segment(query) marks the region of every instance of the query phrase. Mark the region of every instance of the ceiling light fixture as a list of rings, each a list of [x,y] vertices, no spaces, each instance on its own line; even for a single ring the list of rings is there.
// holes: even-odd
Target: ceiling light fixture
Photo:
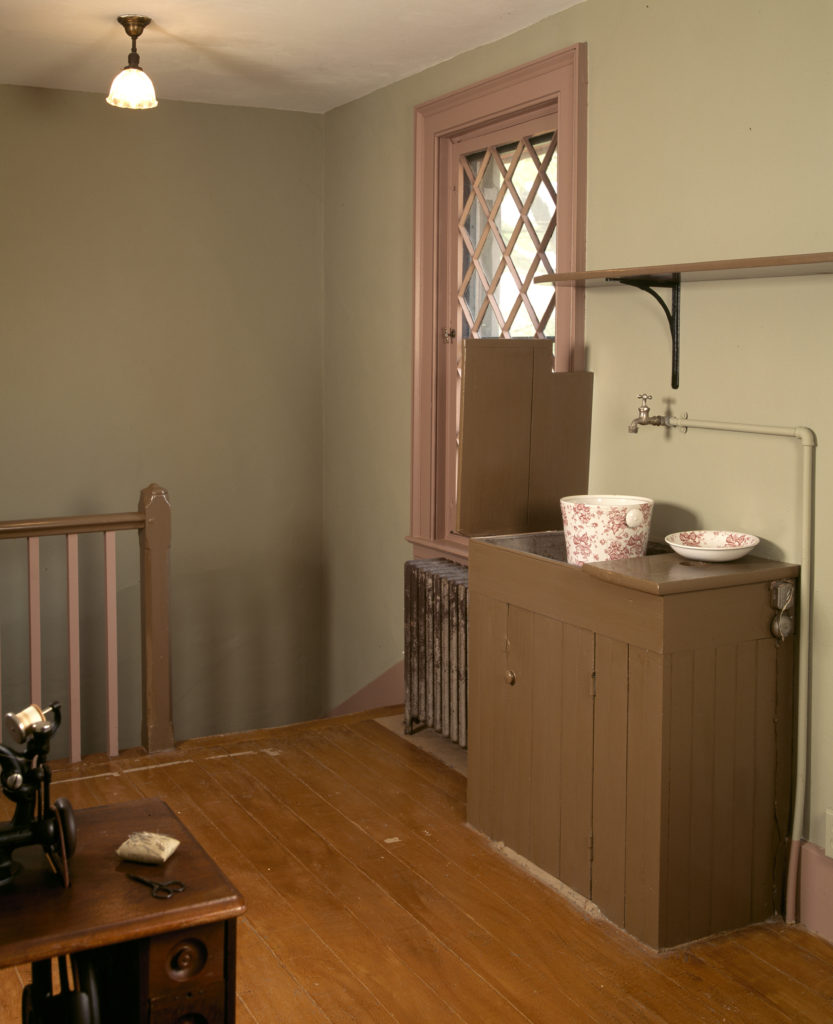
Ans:
[[[106,102],[111,105],[127,109],[150,109],[158,105],[152,81],[139,65],[139,55],[136,49],[136,40],[151,20],[149,17],[135,15],[119,16],[118,21],[132,41],[132,48],[128,56],[128,64],[113,80]]]

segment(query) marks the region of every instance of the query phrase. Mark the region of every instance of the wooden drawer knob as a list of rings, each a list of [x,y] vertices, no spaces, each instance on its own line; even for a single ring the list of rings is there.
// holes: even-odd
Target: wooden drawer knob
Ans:
[[[173,950],[169,959],[168,974],[173,980],[180,981],[189,979],[200,973],[205,965],[207,958],[207,949],[199,939],[193,938],[180,942]]]

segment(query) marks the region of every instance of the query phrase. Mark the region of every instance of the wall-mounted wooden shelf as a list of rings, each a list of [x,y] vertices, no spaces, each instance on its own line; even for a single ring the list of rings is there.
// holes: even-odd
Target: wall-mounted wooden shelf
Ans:
[[[679,387],[680,287],[682,283],[768,277],[801,276],[833,273],[833,252],[817,253],[671,264],[590,271],[566,272],[535,277],[536,283],[566,284],[570,283],[590,287],[611,283],[626,284],[646,292],[658,301],[668,319],[672,344],[672,388]],[[656,291],[657,288],[671,288],[671,303],[670,307]]]
[[[567,272],[535,277],[536,283],[584,282],[588,287],[618,281],[622,278],[663,277],[669,285],[673,274],[680,274],[682,282],[732,279],[833,273],[833,252],[818,253],[672,264],[591,271]]]

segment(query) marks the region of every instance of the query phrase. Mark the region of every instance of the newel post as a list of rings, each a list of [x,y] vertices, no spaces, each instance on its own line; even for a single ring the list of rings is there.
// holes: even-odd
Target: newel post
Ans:
[[[148,752],[170,749],[174,744],[172,715],[170,631],[170,576],[171,508],[166,490],[157,484],[151,484],[141,491],[139,510],[145,517],[145,525],[139,532],[141,572],[142,682],[142,743]]]

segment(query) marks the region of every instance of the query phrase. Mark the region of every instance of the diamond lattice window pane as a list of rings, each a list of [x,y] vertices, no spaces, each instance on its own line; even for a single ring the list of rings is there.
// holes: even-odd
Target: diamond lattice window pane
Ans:
[[[547,235],[547,231],[554,219],[556,210],[556,204],[550,193],[543,185],[539,184],[535,191],[534,196],[528,210],[529,219],[540,243],[543,242]]]
[[[528,195],[538,180],[538,169],[528,151],[524,150],[520,156],[514,173],[512,177],[512,182],[522,205],[525,205]]]
[[[470,279],[465,289],[464,299],[470,315],[470,319],[473,321],[477,318],[486,299],[485,290],[478,276],[475,272]]]
[[[480,152],[476,153],[470,154],[464,158],[468,165],[471,171],[472,181],[476,178],[479,172],[485,153],[486,152]]]
[[[494,311],[491,306],[487,304],[484,317],[480,324],[475,336],[483,338],[493,338],[502,336],[499,324]]]
[[[481,177],[480,192],[486,204],[491,208],[498,199],[500,188],[503,182],[503,175],[499,163],[490,151],[486,153],[486,165]]]
[[[530,235],[528,229],[524,226],[520,231],[511,252],[511,259],[522,281],[527,280],[530,268],[538,262],[538,247],[535,241]]]
[[[556,167],[556,133],[548,133],[464,156],[461,160],[460,215],[461,275],[457,296],[463,313],[462,336],[515,338],[547,336],[554,322],[552,288],[533,285],[534,274],[555,271]]]
[[[512,322],[510,333],[510,337],[515,338],[527,338],[534,337],[536,333],[536,328],[525,305],[522,303]]]
[[[488,220],[488,211],[484,209],[476,197],[472,201],[472,202],[467,214],[463,227],[472,249],[476,248],[484,232],[487,228]]]
[[[494,292],[502,318],[505,323],[511,324],[512,314],[519,295],[519,290],[517,285],[508,270],[503,271]]]
[[[554,295],[552,286],[532,283],[527,290],[527,297],[534,311],[540,327],[540,336],[547,337],[553,337],[554,326],[547,326],[550,321],[554,324]],[[549,310],[552,305],[552,311]]]
[[[494,217],[495,225],[505,245],[509,242],[514,232],[520,216],[520,212],[510,192],[506,192],[500,206],[495,212]]]
[[[479,255],[479,263],[481,271],[485,276],[489,282],[494,283],[497,276],[500,272],[503,258],[502,249],[497,240],[494,234],[490,232],[486,238]]]

